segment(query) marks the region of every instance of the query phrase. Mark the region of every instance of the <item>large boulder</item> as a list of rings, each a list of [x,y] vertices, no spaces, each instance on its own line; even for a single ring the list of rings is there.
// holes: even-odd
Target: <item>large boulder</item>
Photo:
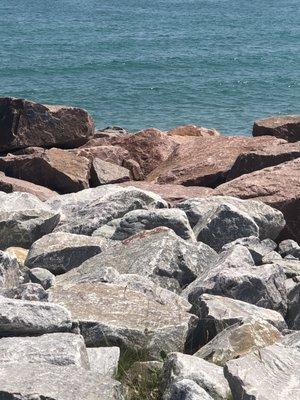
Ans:
[[[44,235],[52,232],[60,220],[60,216],[58,212],[54,210],[34,196],[27,193],[16,192],[8,194],[0,192],[0,248],[5,249],[12,246],[16,246],[28,248],[34,242]]]
[[[86,157],[77,156],[73,153],[67,150],[53,148],[49,150],[39,149],[33,149],[31,153],[27,154],[17,155],[9,154],[4,157],[0,157],[0,169],[8,176],[25,180],[35,184],[47,187],[60,193],[65,193],[76,192],[89,187],[90,170],[91,166],[90,162]]]
[[[82,334],[88,347],[109,346],[117,346],[134,354],[140,354],[143,359],[160,359],[161,355],[174,351],[183,351],[187,336],[195,321],[196,317],[189,313],[178,303],[163,305],[151,299],[141,292],[131,290],[121,285],[98,283],[80,283],[65,287],[57,285],[50,289],[51,295],[51,300],[68,308],[74,319],[79,321]]]
[[[80,234],[91,235],[95,230],[111,221],[111,220],[123,217],[127,213],[135,209],[145,209],[166,208],[167,204],[161,197],[153,193],[144,191],[130,187],[124,188],[114,185],[105,185],[97,188],[90,189],[74,194],[54,197],[47,202],[53,209],[60,211],[62,215],[61,224],[57,227],[56,231],[62,231]]]
[[[134,210],[129,212],[119,219],[111,221],[108,225],[103,226],[94,232],[92,236],[99,236],[104,235],[110,227],[110,233],[108,237],[114,240],[123,240],[144,230],[149,230],[163,226],[170,228],[180,237],[186,240],[195,241],[195,237],[185,213],[179,209],[172,208],[172,209],[139,210]]]
[[[282,212],[286,221],[285,237],[300,242],[300,233],[299,229],[300,223],[300,158],[294,160],[244,175],[222,185],[215,190],[215,195],[232,196],[244,199],[249,199],[258,200],[275,208]]]
[[[259,228],[259,237],[261,240],[269,238],[276,239],[276,238],[285,226],[285,222],[282,213],[275,210],[271,207],[266,205],[259,201],[249,200],[243,200],[229,196],[208,196],[210,197],[190,199],[178,204],[179,208],[185,211],[189,219],[191,226],[194,227],[198,224],[200,227],[207,217],[207,214],[211,214],[222,205],[232,206],[237,208],[241,212],[247,214],[256,224]],[[217,193],[217,188],[214,193]]]
[[[268,399],[280,400],[284,399],[295,400],[299,400],[299,392],[300,372],[299,368],[300,360],[300,352],[296,349],[290,348],[280,345],[274,344],[274,345],[263,348],[236,360],[228,361],[225,367],[225,375],[230,385],[234,400],[246,399],[257,400],[270,400]]]
[[[284,139],[290,142],[295,142],[300,140],[300,115],[286,115],[284,116],[275,116],[260,120],[254,121],[253,132],[253,136],[269,135]]]
[[[43,105],[22,99],[10,98],[0,98],[0,150],[1,152],[33,146],[49,147],[53,146],[62,147],[75,147],[84,143],[94,132],[94,125],[92,119],[85,110],[70,107],[50,105]]]
[[[64,273],[79,266],[88,259],[102,252],[103,239],[95,237],[90,237],[83,235],[78,235],[65,232],[56,232],[44,236],[35,242],[30,249],[25,264],[27,268],[44,268],[56,275]]]
[[[43,302],[19,300],[11,299],[0,296],[0,336],[9,336],[28,335],[70,331],[72,327],[71,316],[69,312],[63,307],[59,305]]]
[[[11,288],[17,286],[20,282],[21,275],[19,265],[16,257],[6,252],[4,252],[0,250],[0,288]]]
[[[96,186],[106,184],[118,183],[130,180],[130,174],[129,170],[121,166],[103,160],[99,158],[94,158],[92,163],[91,176],[91,185]]]

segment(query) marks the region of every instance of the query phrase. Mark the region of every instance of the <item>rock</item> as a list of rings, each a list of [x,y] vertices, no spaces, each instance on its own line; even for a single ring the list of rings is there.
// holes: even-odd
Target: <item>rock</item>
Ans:
[[[0,248],[4,249],[13,246],[28,248],[34,242],[44,235],[51,232],[59,222],[60,216],[57,211],[52,210],[51,208],[34,196],[26,193],[17,192],[9,194],[0,193]]]
[[[221,136],[217,137],[204,138],[194,137],[181,137],[182,142],[177,144],[177,148],[172,152],[166,160],[161,160],[153,170],[148,172],[147,180],[162,184],[182,184],[185,186],[205,186],[213,188],[226,181],[227,176],[236,159],[240,154],[264,149],[275,143],[282,143],[281,140],[269,137],[252,138],[250,137],[238,137]],[[176,141],[180,137],[176,136]]]
[[[242,321],[230,326],[222,331],[213,339],[194,354],[196,356],[219,365],[224,366],[226,362],[232,359],[238,358],[246,354],[257,350],[268,345],[273,344],[281,339],[281,334],[277,329],[266,321],[252,318],[247,318]]]
[[[209,394],[213,399],[220,400],[227,400],[230,394],[230,390],[227,382],[224,376],[222,368],[197,357],[178,353],[169,354],[164,364],[164,387],[166,392],[168,393],[170,386],[175,383],[184,379],[192,380]],[[169,398],[173,400],[170,396]]]
[[[285,223],[282,213],[258,201],[248,200],[243,200],[228,196],[209,196],[211,197],[191,199],[177,205],[179,208],[186,212],[191,225],[193,228],[198,222],[199,226],[205,218],[207,213],[211,213],[221,205],[235,206],[241,212],[247,213],[249,217],[252,218],[259,228],[259,237],[261,240],[266,239],[276,239],[284,227]]]
[[[40,284],[34,283],[25,283],[10,289],[6,289],[0,290],[0,295],[1,295],[8,298],[15,299],[31,301],[34,301],[47,302],[48,300],[49,295],[48,294]]]
[[[120,351],[119,347],[98,347],[96,348],[87,348],[88,360],[89,360],[90,368],[92,371],[96,372],[101,375],[113,378],[116,376],[118,368],[118,364],[120,356]]]
[[[150,299],[142,293],[128,289],[118,285],[98,283],[81,283],[66,287],[57,285],[50,289],[51,299],[55,302],[65,306],[70,310],[74,319],[79,321],[82,334],[88,347],[109,346],[118,346],[124,351],[136,354],[141,354],[144,360],[151,359],[160,359],[161,354],[166,354],[172,351],[183,351],[186,338],[195,321],[196,317],[187,313],[180,305],[163,305]]]
[[[296,330],[294,329],[300,330],[300,306],[299,308],[300,300],[300,282],[298,282],[294,284],[294,285],[288,292],[288,310],[286,319],[288,324],[288,328]]]
[[[70,313],[65,308],[55,304],[42,302],[19,300],[5,298],[0,296],[0,336],[11,336],[28,335],[70,331],[72,325]]]
[[[198,249],[202,254],[208,265],[212,265],[213,264],[217,261],[218,255],[218,253],[209,246],[206,244],[198,241],[196,245]]]
[[[56,230],[80,234],[91,235],[95,230],[111,221],[111,220],[123,217],[127,213],[135,209],[145,209],[166,208],[167,204],[163,201],[161,197],[153,193],[144,191],[130,187],[126,188],[122,188],[114,185],[104,185],[106,186],[91,189],[71,195],[66,195],[52,198],[47,203],[56,210],[59,210],[63,215],[61,223]]]
[[[300,260],[296,259],[291,260],[287,259],[278,259],[273,261],[272,261],[275,265],[280,266],[283,270],[287,278],[294,278],[298,276],[300,276]]]
[[[168,135],[173,136],[194,136],[204,138],[211,137],[220,136],[220,133],[214,129],[210,129],[194,125],[186,125],[182,126],[178,126],[169,131],[168,130]]]
[[[8,176],[25,180],[38,185],[44,186],[60,193],[65,193],[76,192],[89,187],[90,169],[90,162],[87,158],[78,156],[67,150],[53,148],[49,150],[35,149],[32,154],[16,155],[9,154],[4,157],[0,157],[0,169]]]
[[[239,264],[238,253],[242,251],[243,247],[238,244],[235,249],[232,249],[222,255],[217,265],[209,270],[204,272],[184,290],[183,295],[190,303],[194,305],[193,310],[199,303],[200,296],[205,293],[224,296],[254,304],[258,306],[275,310],[281,312],[284,316],[287,308],[286,290],[284,285],[285,275],[282,269],[274,264],[259,266],[254,266],[241,260]],[[235,260],[236,264],[232,263],[232,251],[236,252]]]
[[[144,175],[138,162],[134,160],[130,159],[124,159],[123,164],[122,164],[124,168],[127,168],[130,172],[130,177],[131,179],[139,181],[144,179]],[[134,182],[131,182],[131,186],[134,186]]]
[[[36,267],[29,270],[29,277],[31,281],[31,282],[40,284],[46,291],[48,289],[55,284],[55,275],[54,275],[49,271],[47,269],[43,268]]]
[[[20,278],[21,276],[18,262],[16,257],[6,252],[4,252],[0,250],[0,288],[11,288],[18,285],[20,282]]]
[[[284,399],[295,400],[299,399],[299,386],[300,376],[299,372],[300,354],[296,349],[288,348],[276,344],[261,349],[236,360],[232,360],[227,363],[225,367],[225,375],[231,388],[234,400],[242,399],[265,400],[273,399],[278,400]]]
[[[94,137],[110,137],[108,138],[115,137],[120,137],[132,134],[125,129],[121,127],[115,126],[109,126],[105,128],[100,130],[98,130],[96,131]]]
[[[296,348],[299,352],[300,348],[300,331],[296,331],[294,332],[284,336],[280,342],[283,345],[289,348],[291,348],[289,347]]]
[[[194,228],[194,232],[197,239],[207,244],[219,253],[223,246],[239,238],[254,236],[259,236],[259,228],[253,219],[233,205],[221,204],[211,212],[206,213],[196,225]]]
[[[144,230],[149,230],[163,226],[170,228],[180,237],[189,241],[195,242],[196,240],[186,215],[182,210],[176,209],[156,209],[152,210],[134,210],[129,212],[118,220],[114,220],[107,225],[113,226],[112,235],[109,237],[114,240],[123,240]],[[107,226],[104,226],[94,232],[93,236],[99,236]]]
[[[182,380],[172,383],[169,388],[167,393],[164,395],[163,400],[214,400],[204,389],[202,389],[199,385],[193,381],[189,379],[182,379]]]
[[[179,202],[192,198],[205,197],[213,194],[213,189],[205,187],[191,186],[189,187],[181,185],[171,184],[158,184],[150,182],[144,181],[138,181],[140,182],[132,181],[126,182],[120,184],[124,187],[131,186],[144,190],[148,190],[157,194],[161,196],[167,202],[175,205]]]
[[[93,187],[105,184],[116,183],[122,182],[130,180],[130,175],[129,170],[125,168],[109,162],[101,160],[100,158],[94,158],[92,165],[91,176],[91,183]]]
[[[205,258],[195,245],[188,243],[176,235],[172,230],[165,228],[158,228],[150,231],[145,231],[130,238],[120,244],[88,260],[80,266],[82,271],[96,271],[102,267],[112,267],[122,274],[137,274],[151,279],[157,276],[176,279],[182,287],[193,281],[203,270],[209,266]]]
[[[56,232],[44,236],[32,245],[29,251],[25,264],[29,268],[44,268],[56,275],[64,273],[79,266],[88,259],[102,252],[102,243],[101,238],[94,237],[90,237],[83,235],[78,235],[65,232]]]
[[[297,242],[288,239],[281,242],[278,247],[279,250],[278,250],[282,257],[285,257],[289,255],[293,256],[296,258],[300,259],[300,247]]]
[[[62,366],[72,365],[83,368],[88,369],[90,368],[87,352],[82,336],[71,333],[52,333],[39,336],[33,336],[4,338],[0,339],[0,367],[4,364],[47,364]],[[32,366],[28,365],[29,370]]]
[[[260,120],[255,121],[253,128],[253,136],[269,135],[284,139],[290,142],[295,142],[300,140],[300,116],[296,115],[286,115],[284,116],[275,116]]]
[[[266,240],[260,241],[258,237],[252,236],[241,238],[234,241],[223,246],[222,250],[225,251],[237,245],[241,245],[245,247],[249,250],[254,261],[256,265],[261,265],[264,257],[270,254],[277,246],[277,244],[271,240]],[[274,253],[276,254],[281,258],[279,254],[275,252]],[[269,262],[264,262],[265,265]]]
[[[277,143],[268,147],[267,147],[262,150],[258,150],[239,155],[236,160],[227,176],[227,181],[234,179],[244,174],[246,174],[265,168],[277,165],[300,157],[300,143]]]
[[[74,366],[67,366],[59,367],[55,365],[43,364],[32,364],[29,369],[27,364],[11,364],[0,366],[0,380],[1,394],[3,399],[19,400],[39,400],[43,399],[60,400],[123,400],[120,383],[116,381],[93,372]]]
[[[34,195],[42,201],[45,201],[52,197],[56,195],[57,193],[49,189],[42,186],[38,185],[19,179],[7,177],[4,173],[0,172],[0,190],[7,193],[18,192],[22,192],[29,193]]]
[[[130,155],[128,151],[119,146],[105,145],[104,146],[102,142],[100,145],[93,139],[91,141],[79,148],[73,149],[68,151],[78,156],[87,158],[92,161],[92,160],[97,158],[107,162],[119,165],[123,165],[124,161],[130,158]]]
[[[272,167],[266,168],[259,171],[244,175],[220,186],[215,190],[214,194],[219,195],[233,196],[245,199],[252,199],[259,200],[281,211],[286,221],[286,228],[281,237],[292,239],[300,242],[299,224],[300,226],[300,158]],[[275,239],[271,234],[270,238]]]
[[[6,249],[5,248],[5,252],[17,258],[17,261],[20,267],[24,267],[26,258],[27,258],[28,252],[28,250],[20,247],[10,247]]]
[[[76,147],[86,141],[94,132],[94,125],[92,119],[85,110],[70,107],[38,104],[24,99],[8,98],[0,98],[0,134],[1,132],[0,148],[2,152],[12,150],[33,146],[51,147],[55,146],[60,147]]]

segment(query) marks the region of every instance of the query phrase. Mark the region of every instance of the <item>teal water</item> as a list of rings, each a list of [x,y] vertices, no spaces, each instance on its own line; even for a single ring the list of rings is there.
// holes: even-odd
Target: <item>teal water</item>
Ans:
[[[254,119],[275,114],[299,113],[300,97],[299,69],[300,65],[300,9],[299,0],[66,0],[0,0],[0,96],[23,97],[46,103],[70,104],[86,108],[93,116],[98,127],[116,124],[134,131],[151,125],[165,130],[180,124],[193,123],[216,128],[227,134],[249,134]]]

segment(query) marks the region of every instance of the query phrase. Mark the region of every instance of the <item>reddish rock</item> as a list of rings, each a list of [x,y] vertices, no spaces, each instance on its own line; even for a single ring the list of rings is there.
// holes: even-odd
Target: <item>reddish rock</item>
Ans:
[[[91,176],[91,183],[93,187],[106,184],[119,183],[131,180],[130,179],[130,174],[129,170],[121,166],[104,161],[98,158],[95,158],[92,163]]]
[[[149,182],[143,181],[129,181],[121,184],[121,186],[133,186],[140,189],[150,191],[160,195],[163,199],[172,204],[175,204],[181,201],[186,200],[190,198],[203,197],[208,196],[213,194],[213,190],[209,188],[205,187],[195,187],[197,186],[186,187],[181,185],[177,185],[167,184],[161,185]]]
[[[75,192],[89,187],[90,169],[90,162],[87,158],[78,156],[66,150],[53,148],[49,150],[37,149],[31,149],[32,153],[21,155],[15,155],[9,154],[4,157],[0,157],[0,169],[8,176],[24,180],[43,186],[47,187],[60,193],[64,193]]]
[[[210,129],[194,125],[185,125],[183,126],[179,126],[169,131],[168,130],[168,135],[173,136],[193,136],[206,138],[207,137],[211,137],[220,136],[220,134],[217,130],[213,129]]]
[[[119,165],[123,165],[124,161],[130,158],[129,152],[125,149],[119,146],[105,145],[101,146],[85,147],[71,150],[70,151],[79,156],[83,156],[92,160],[95,158],[98,158],[111,163]]]
[[[253,128],[253,136],[269,135],[284,139],[290,142],[295,142],[300,140],[300,115],[288,115],[286,116],[275,116],[268,118],[260,120],[255,121]]]
[[[231,180],[239,176],[259,170],[265,168],[277,165],[300,157],[300,141],[295,143],[281,143],[269,146],[262,150],[258,150],[242,154],[237,158],[228,175],[227,176],[227,180]]]
[[[93,135],[94,131],[94,122],[85,110],[77,108],[61,106],[43,105],[22,99],[8,98],[0,98],[0,152],[5,152],[13,150],[32,146],[49,147],[53,146],[66,148],[75,147],[82,144],[87,141],[89,137]]]
[[[140,166],[137,161],[130,159],[124,159],[123,164],[121,165],[129,170],[131,174],[131,178],[134,180],[140,181],[144,179],[144,175],[142,171]]]
[[[214,192],[215,195],[226,195],[238,197],[244,199],[252,199],[259,200],[281,211],[286,219],[287,225],[284,236],[300,242],[300,158],[272,167],[267,168],[241,176],[218,187]]]
[[[257,150],[261,150],[273,144],[283,142],[278,139],[270,137],[261,137],[257,138],[247,137],[233,137],[219,136],[221,137],[203,138],[196,138],[190,137],[183,140],[165,162],[160,162],[155,170],[148,175],[147,180],[162,184],[168,183],[177,184],[183,184],[186,186],[202,186],[215,187],[226,181],[227,175],[237,158],[240,154]]]
[[[45,201],[54,196],[58,194],[57,193],[45,187],[38,185],[23,180],[7,177],[2,171],[0,174],[0,190],[7,193],[11,193],[16,191],[30,193],[38,197],[41,201]]]

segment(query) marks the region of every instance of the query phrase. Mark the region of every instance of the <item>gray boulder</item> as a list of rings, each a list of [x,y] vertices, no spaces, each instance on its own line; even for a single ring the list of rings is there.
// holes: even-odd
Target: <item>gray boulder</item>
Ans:
[[[39,336],[13,337],[0,339],[0,365],[7,364],[17,364],[21,363],[28,364],[48,364],[62,366],[72,365],[84,368],[89,370],[89,361],[83,338],[79,335],[71,333],[52,333]],[[30,370],[30,365],[27,366]]]
[[[71,316],[69,312],[63,307],[56,304],[41,302],[10,299],[0,296],[0,336],[10,336],[27,335],[69,331],[72,327]]]
[[[261,263],[263,264],[267,264],[276,263],[278,261],[282,260],[282,258],[280,254],[275,251],[271,251],[262,257]]]
[[[278,247],[279,251],[278,249],[279,253],[283,256],[282,257],[290,256],[289,255],[294,257],[300,259],[300,247],[296,241],[288,239],[281,242],[280,243]]]
[[[51,233],[58,223],[60,218],[59,214],[56,210],[52,210],[49,206],[42,202],[36,197],[27,193],[16,192],[7,194],[0,192],[0,248],[5,249],[12,246],[16,246],[28,248],[34,242],[44,235]]]
[[[48,289],[55,284],[55,275],[46,269],[36,267],[38,268],[33,268],[30,270],[28,272],[31,282],[40,284],[46,291]]]
[[[227,400],[230,394],[229,386],[224,376],[222,368],[197,357],[179,353],[170,353],[168,356],[164,364],[163,381],[163,385],[166,395],[172,390],[172,385],[177,382],[186,379],[193,381],[210,395],[214,400]]]
[[[119,360],[120,356],[120,351],[119,347],[98,347],[96,348],[87,348],[87,351],[90,367],[91,370],[101,375],[113,378],[115,377],[117,373]]]
[[[273,260],[273,264],[274,264],[282,268],[287,278],[294,278],[298,276],[300,276],[300,260],[296,259],[276,259],[278,260]]]
[[[0,366],[0,380],[1,396],[3,400],[72,400],[123,400],[120,383],[116,381],[93,372],[74,366],[68,366],[58,367],[57,365],[41,364],[31,364],[29,368],[27,364],[17,363],[19,364],[9,364]]]
[[[15,299],[33,301],[38,301],[47,302],[48,300],[49,295],[41,285],[36,283],[25,283],[16,287],[8,289],[0,289],[0,295],[1,295],[8,298]]]
[[[259,237],[261,240],[269,238],[275,240],[285,225],[285,221],[282,213],[261,202],[253,200],[244,200],[229,196],[210,196],[210,197],[190,199],[178,204],[177,206],[186,212],[192,227],[199,223],[200,225],[208,212],[212,212],[221,205],[230,205],[239,209],[239,211],[246,213],[251,218],[252,218],[259,228]]]
[[[130,179],[130,172],[128,169],[116,164],[109,162],[103,160],[99,158],[94,158],[92,162],[91,177],[91,182],[92,186],[97,186],[107,184],[119,183],[131,180]]]
[[[7,252],[0,251],[0,288],[11,288],[17,286],[20,282],[21,275],[19,265],[17,259],[14,255],[10,254]]]
[[[61,231],[80,234],[90,235],[97,229],[115,219],[120,218],[130,211],[137,209],[144,209],[167,208],[167,203],[159,196],[153,193],[144,191],[131,187],[124,188],[116,185],[104,185],[106,186],[85,190],[74,194],[55,197],[47,202],[52,208],[61,212],[62,216],[61,224],[57,227],[56,231]]]
[[[74,319],[79,321],[82,334],[88,347],[111,346],[117,346],[135,353],[142,352],[144,359],[160,359],[162,353],[166,354],[172,351],[183,351],[186,339],[190,330],[195,325],[196,317],[187,313],[185,309],[178,304],[169,304],[163,305],[149,298],[144,294],[119,285],[98,283],[81,283],[66,287],[57,285],[50,289],[51,299],[55,302],[68,308]]]
[[[109,227],[112,228],[109,238],[116,240],[123,240],[144,230],[150,230],[162,226],[170,228],[180,237],[186,240],[192,241],[196,241],[194,234],[186,215],[182,210],[176,209],[157,209],[153,210],[134,210],[129,212],[119,219],[108,224]],[[103,226],[94,232],[93,236],[104,235],[108,231],[107,226]]]
[[[88,259],[102,252],[102,238],[90,237],[83,235],[78,235],[65,232],[56,232],[45,236],[35,242],[30,249],[25,264],[27,268],[35,268],[37,267],[46,269],[56,275],[64,273],[79,266]]]
[[[297,349],[289,348],[276,344],[261,349],[255,352],[238,359],[229,361],[225,367],[225,375],[230,385],[234,400],[246,399],[257,400],[280,400],[284,399],[295,400],[299,400],[299,392],[300,372],[299,368],[300,362],[300,353]]]
[[[163,400],[213,400],[213,398],[202,388],[195,382],[189,379],[181,379],[183,380],[173,382],[168,389],[168,392],[164,394]]]

